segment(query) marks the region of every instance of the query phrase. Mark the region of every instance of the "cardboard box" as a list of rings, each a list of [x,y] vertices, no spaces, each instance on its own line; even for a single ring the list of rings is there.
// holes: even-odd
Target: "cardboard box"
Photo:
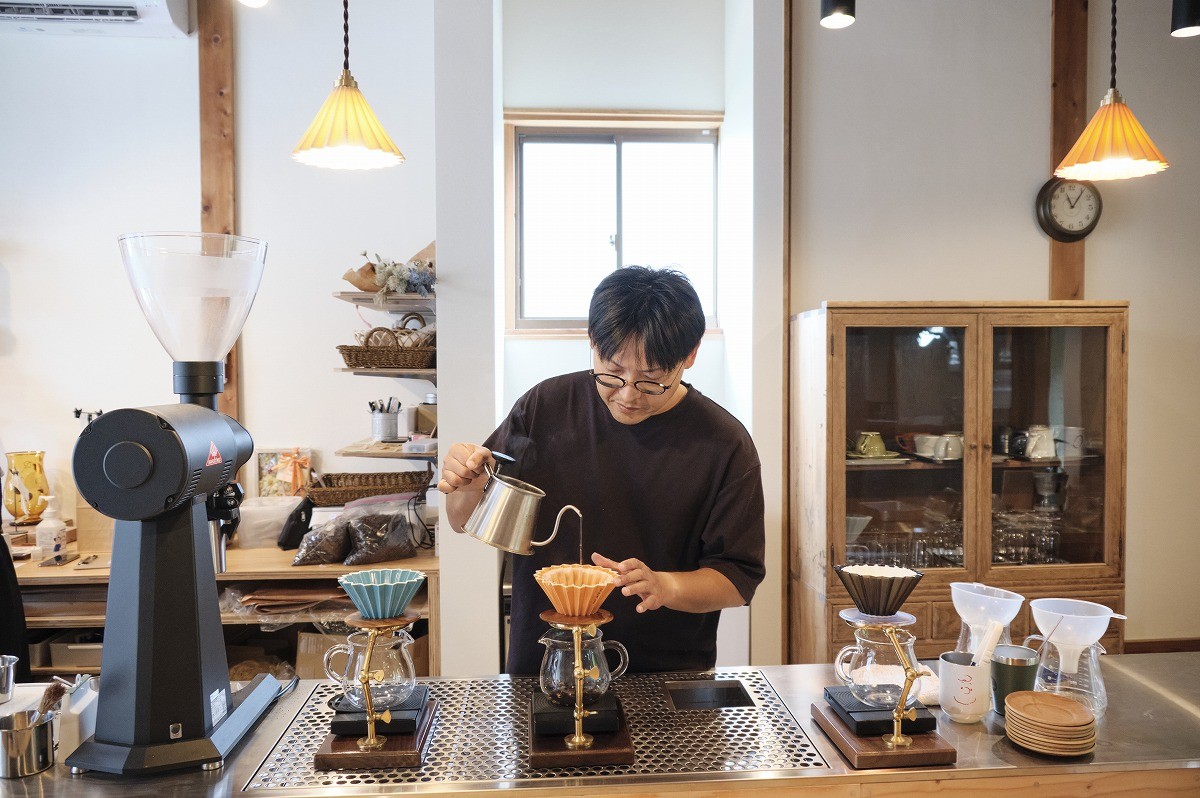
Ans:
[[[91,553],[107,553],[112,551],[114,520],[100,513],[89,505],[80,496],[77,500],[76,509],[76,523],[78,546],[78,551],[83,555]]]
[[[420,404],[416,406],[415,431],[431,435],[436,434],[437,426],[437,404]]]
[[[327,650],[333,646],[346,641],[343,637],[314,633],[300,632],[297,639],[296,672],[301,679],[328,679],[323,667],[323,659]],[[413,661],[415,675],[420,677],[429,675],[429,639],[427,634],[416,638],[408,649]],[[345,664],[345,655],[335,655],[332,660],[331,666],[335,672],[344,671]]]
[[[100,629],[89,629],[85,630],[66,630],[47,640],[50,651],[50,665],[56,668],[99,668],[101,664],[102,643],[103,633]]]
[[[346,642],[344,638],[317,633],[301,632],[297,636],[296,673],[302,679],[320,679],[324,680],[328,678],[323,667],[323,659],[327,650],[335,645]],[[335,669],[345,668],[345,656],[334,658],[333,665]]]

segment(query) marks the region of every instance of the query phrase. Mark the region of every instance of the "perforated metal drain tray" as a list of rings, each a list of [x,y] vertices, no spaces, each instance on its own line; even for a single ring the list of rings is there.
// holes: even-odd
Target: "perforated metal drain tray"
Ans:
[[[483,679],[435,680],[428,684],[440,703],[425,762],[422,767],[357,771],[316,771],[312,757],[328,732],[331,712],[327,702],[339,689],[333,685],[318,685],[244,789],[260,790],[371,785],[398,792],[435,788],[440,784],[457,789],[618,783],[629,780],[690,780],[699,773],[754,777],[785,776],[828,766],[760,671],[724,671],[713,673],[647,674],[625,676],[612,684],[626,709],[636,756],[635,764],[541,769],[529,768],[528,706],[537,684],[534,678],[501,676]]]

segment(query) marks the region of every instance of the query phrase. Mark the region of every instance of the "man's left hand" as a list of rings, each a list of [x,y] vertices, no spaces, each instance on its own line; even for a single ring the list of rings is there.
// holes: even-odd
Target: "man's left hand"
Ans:
[[[590,555],[594,564],[617,571],[618,577],[616,582],[624,596],[638,595],[641,599],[635,610],[640,613],[658,609],[671,603],[676,587],[673,574],[653,571],[636,557],[617,562],[594,552]]]

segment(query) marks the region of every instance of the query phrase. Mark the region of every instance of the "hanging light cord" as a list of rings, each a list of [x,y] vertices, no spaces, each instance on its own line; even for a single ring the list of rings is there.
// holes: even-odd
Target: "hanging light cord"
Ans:
[[[344,60],[343,69],[349,71],[349,21],[348,4],[349,0],[343,0],[344,12]],[[1115,37],[1114,40],[1114,76],[1113,80],[1115,81]],[[1113,0],[1114,6],[1114,21],[1115,19],[1115,0]]]
[[[1117,18],[1117,0],[1112,0],[1111,9],[1111,60],[1110,89],[1116,89],[1116,74]]]

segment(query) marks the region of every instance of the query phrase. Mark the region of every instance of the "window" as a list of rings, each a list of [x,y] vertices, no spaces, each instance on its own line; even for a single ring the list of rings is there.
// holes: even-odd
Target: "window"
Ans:
[[[716,324],[715,282],[716,252],[716,129],[692,130],[555,131],[517,128],[515,138],[515,328],[585,328],[591,292],[602,278],[623,264],[677,269],[690,277],[712,327]]]

